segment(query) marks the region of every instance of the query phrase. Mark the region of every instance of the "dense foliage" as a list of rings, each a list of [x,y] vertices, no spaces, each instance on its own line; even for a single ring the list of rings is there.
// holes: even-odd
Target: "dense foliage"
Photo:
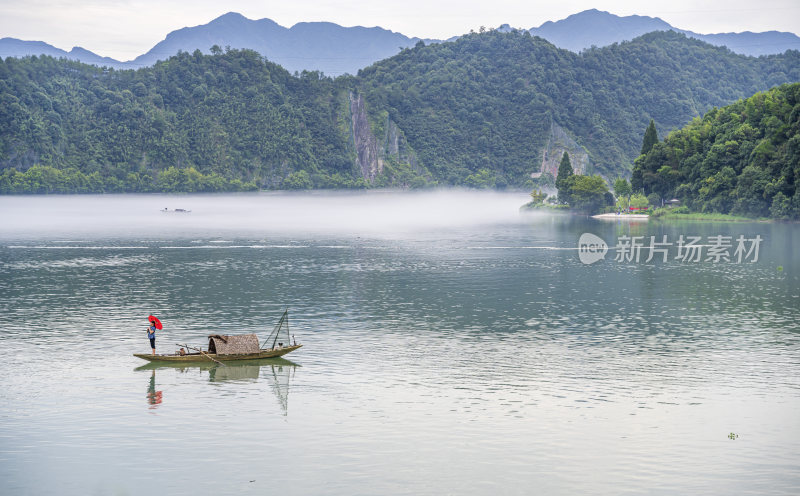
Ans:
[[[642,147],[640,153],[642,155],[648,153],[652,148],[659,140],[655,126],[654,121],[651,119],[649,124],[645,132],[643,139]]]
[[[563,203],[569,203],[569,188],[567,184],[567,181],[574,173],[568,153],[564,152],[558,168],[555,183],[558,193],[558,200]]]
[[[706,110],[785,82],[800,80],[800,52],[757,58],[740,56],[675,33],[652,33],[630,42],[573,54],[526,32],[468,34],[453,42],[409,48],[360,72],[357,77],[326,78],[315,72],[293,75],[249,50],[214,50],[211,55],[181,53],[148,69],[117,71],[42,56],[0,61],[0,192],[121,191],[211,191],[259,188],[360,187],[368,186],[356,161],[350,95],[364,95],[371,128],[377,139],[403,148],[409,163],[383,156],[384,170],[374,185],[423,185],[430,179],[445,184],[493,187],[529,184],[531,172],[538,171],[553,123],[562,128],[587,150],[595,169],[609,177],[626,174],[641,145],[641,131],[652,118],[661,129],[677,128]],[[403,140],[392,142],[395,128]]]
[[[346,113],[346,94],[339,83],[310,72],[294,77],[278,66],[265,61],[253,51],[231,51],[208,56],[182,53],[150,68],[133,71],[107,70],[44,56],[0,61],[0,167],[26,170],[37,163],[64,171],[56,184],[34,184],[53,175],[31,174],[24,178],[7,171],[4,178],[17,178],[17,189],[32,191],[68,190],[81,191],[171,191],[174,183],[169,172],[171,167],[202,179],[183,183],[202,191],[280,186],[291,173],[302,170],[315,177],[321,187],[327,181],[344,187],[355,179],[347,127],[339,122]]]
[[[594,213],[606,206],[614,204],[614,196],[610,193],[605,180],[600,175],[578,175],[574,173],[568,152],[564,152],[558,168],[555,184],[557,191],[557,202],[563,205],[567,205],[572,209],[588,213]],[[533,205],[545,201],[538,189],[531,193]]]
[[[782,83],[800,81],[800,52],[790,51],[782,55],[756,58],[741,56],[673,32],[650,33],[632,41],[574,54],[524,32],[469,34],[452,43],[417,46],[360,71],[358,81],[373,107],[388,109],[389,115],[404,132],[421,159],[443,182],[460,183],[467,175],[488,166],[503,183],[522,184],[530,172],[538,170],[551,121],[568,130],[588,151],[597,171],[611,177],[628,172],[642,145],[642,131],[652,118],[660,129],[676,129],[715,106],[724,105]]]
[[[664,141],[656,144],[648,153],[637,158],[632,179],[632,188],[665,198],[674,196],[682,200],[691,210],[785,219],[800,217],[800,84],[788,84],[753,96],[725,107],[712,109],[702,118],[697,118],[682,129],[669,134]]]
[[[600,175],[578,175],[572,174],[565,181],[565,188],[568,192],[569,204],[571,208],[591,214],[597,212],[603,207],[613,205],[614,198],[609,191],[605,181]],[[559,191],[559,197],[562,195]]]

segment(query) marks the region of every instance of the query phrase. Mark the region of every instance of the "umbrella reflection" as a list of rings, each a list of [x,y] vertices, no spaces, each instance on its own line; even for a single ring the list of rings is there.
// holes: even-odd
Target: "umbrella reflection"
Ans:
[[[147,395],[147,399],[150,409],[155,409],[158,405],[162,403],[163,397],[162,391],[156,391],[155,374],[155,369],[153,369],[149,382],[148,390]]]

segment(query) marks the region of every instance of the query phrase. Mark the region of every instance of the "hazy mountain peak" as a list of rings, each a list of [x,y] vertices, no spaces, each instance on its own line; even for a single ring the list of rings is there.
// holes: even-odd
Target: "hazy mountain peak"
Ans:
[[[397,53],[399,47],[412,46],[418,40],[378,27],[346,27],[330,22],[300,22],[287,29],[268,18],[251,20],[235,12],[229,12],[203,25],[185,28],[169,33],[165,39],[148,52],[137,58],[132,65],[139,66],[151,65],[157,61],[165,59],[181,50],[190,52],[198,49],[207,54],[212,45],[242,49],[253,49],[292,72],[306,70],[319,70],[329,75],[338,75],[346,72],[354,74],[360,69]]]
[[[40,41],[26,41],[9,38],[0,39],[0,57],[22,57],[30,55],[47,55],[72,59],[92,64],[121,68],[137,68],[151,65],[174,55],[180,50],[190,52],[199,49],[207,54],[212,44],[224,47],[253,49],[292,72],[304,70],[319,70],[329,75],[337,75],[347,72],[355,74],[358,70],[397,53],[399,47],[411,47],[419,40],[381,27],[345,27],[329,22],[300,22],[287,29],[269,18],[252,20],[237,12],[228,12],[203,25],[182,28],[171,32],[148,52],[129,62],[120,62],[77,47],[67,52]],[[791,33],[772,31],[757,33],[747,31],[739,33],[699,34],[675,28],[659,18],[639,15],[619,16],[596,9],[589,9],[556,21],[547,21],[537,28],[530,28],[531,34],[539,36],[559,47],[578,52],[594,45],[599,47],[630,40],[653,31],[676,31],[718,46],[723,45],[740,54],[755,55],[781,53],[788,49],[800,49],[800,37]],[[514,30],[510,25],[504,24],[497,28],[500,33]],[[426,44],[442,41],[425,39]]]
[[[69,52],[70,55],[76,55],[74,56],[83,55],[87,55],[92,54],[90,55],[97,56],[94,53],[81,47],[77,46],[74,46]]]
[[[595,9],[590,9],[569,16],[559,21],[547,21],[537,28],[530,29],[530,33],[543,37],[558,47],[577,52],[592,46],[604,46],[623,41],[628,41],[652,31],[675,31],[717,46],[725,46],[737,53],[756,56],[783,52],[788,49],[800,49],[800,38],[792,33],[773,31],[755,33],[748,31],[737,33],[702,34],[676,28],[660,18],[636,15],[620,16]]]
[[[211,22],[225,20],[243,20],[250,21],[245,16],[236,12],[230,11],[220,16]]]
[[[591,9],[573,14],[562,20],[545,22],[537,28],[531,28],[530,33],[543,37],[557,46],[577,52],[593,45],[598,46],[605,46],[617,42],[630,40],[648,32],[673,29],[670,25],[659,18],[635,15],[622,17],[607,12]]]

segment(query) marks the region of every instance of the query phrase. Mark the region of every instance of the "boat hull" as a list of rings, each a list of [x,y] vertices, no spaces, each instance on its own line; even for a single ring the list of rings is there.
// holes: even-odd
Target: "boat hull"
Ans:
[[[203,370],[210,370],[220,367],[220,364],[207,359],[203,361],[180,362],[166,361],[149,361],[135,368],[136,371],[152,370],[173,369],[187,370],[189,368]],[[261,359],[243,360],[225,363],[227,367],[238,368],[259,367],[269,365],[273,366],[300,367],[302,366],[282,357],[273,357]]]
[[[250,360],[279,357],[285,355],[302,347],[302,345],[296,345],[272,350],[263,350],[257,353],[239,354],[225,354],[227,355],[204,353],[192,353],[183,355],[173,354],[168,355],[160,354],[153,355],[144,353],[140,354],[133,354],[133,356],[149,361],[154,362],[207,362],[215,360],[223,362],[227,361]]]

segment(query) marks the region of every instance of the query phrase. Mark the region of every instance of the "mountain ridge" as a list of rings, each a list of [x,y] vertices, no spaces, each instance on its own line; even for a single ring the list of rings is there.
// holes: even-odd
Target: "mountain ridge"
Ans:
[[[659,18],[635,15],[621,17],[607,12],[594,9],[589,9],[556,21],[548,21],[539,26],[528,30],[532,34],[546,39],[560,48],[564,48],[574,52],[579,52],[594,45],[598,47],[606,46],[616,42],[628,41],[648,32],[674,30],[672,26]],[[585,34],[588,30],[592,34],[588,36]]]
[[[589,9],[569,16],[559,21],[547,21],[537,28],[528,29],[532,34],[543,37],[557,46],[576,52],[595,46],[599,47],[607,46],[616,42],[628,41],[652,31],[674,31],[716,46],[724,46],[736,53],[754,56],[782,53],[787,49],[800,49],[800,37],[792,33],[776,31],[755,32],[751,31],[703,34],[677,28],[658,17],[653,17],[636,15],[620,16],[595,9]],[[783,47],[780,51],[768,47]]]
[[[599,172],[608,178],[627,174],[641,147],[641,132],[652,118],[662,135],[717,106],[724,105],[785,82],[800,82],[800,51],[765,57],[746,57],[675,32],[652,32],[627,42],[573,54],[525,31],[490,31],[465,35],[453,42],[414,45],[349,77],[329,78],[310,71],[295,76],[251,50],[216,50],[213,55],[183,52],[150,68],[133,71],[114,71],[50,57],[5,60],[0,63],[0,149],[0,192],[209,191],[239,187],[275,189],[377,187],[419,187],[436,183],[477,187],[529,187],[536,173],[547,170],[548,157],[560,157],[565,150],[585,156],[581,169],[586,173]],[[3,191],[4,179],[16,186]]]
[[[203,25],[185,27],[172,31],[162,40],[145,53],[125,62],[101,56],[79,47],[73,47],[69,52],[40,41],[27,41],[10,38],[0,39],[0,58],[43,54],[118,69],[133,69],[152,66],[157,60],[164,60],[180,51],[192,52],[197,49],[207,54],[212,46],[252,49],[290,71],[320,71],[328,75],[355,74],[361,69],[396,54],[402,49],[411,47],[420,41],[433,44],[444,40],[414,38],[381,27],[343,26],[329,22],[299,22],[287,28],[268,18],[252,20],[237,12],[228,12]],[[800,49],[800,37],[792,33],[778,31],[702,34],[676,28],[659,18],[639,15],[620,16],[590,8],[557,21],[548,21],[537,27],[522,29],[543,38],[557,46],[576,52],[595,46],[601,47],[635,38],[648,32],[670,30],[719,46],[724,45],[735,52],[753,56],[782,53],[787,49]],[[505,23],[498,30],[511,30]]]

